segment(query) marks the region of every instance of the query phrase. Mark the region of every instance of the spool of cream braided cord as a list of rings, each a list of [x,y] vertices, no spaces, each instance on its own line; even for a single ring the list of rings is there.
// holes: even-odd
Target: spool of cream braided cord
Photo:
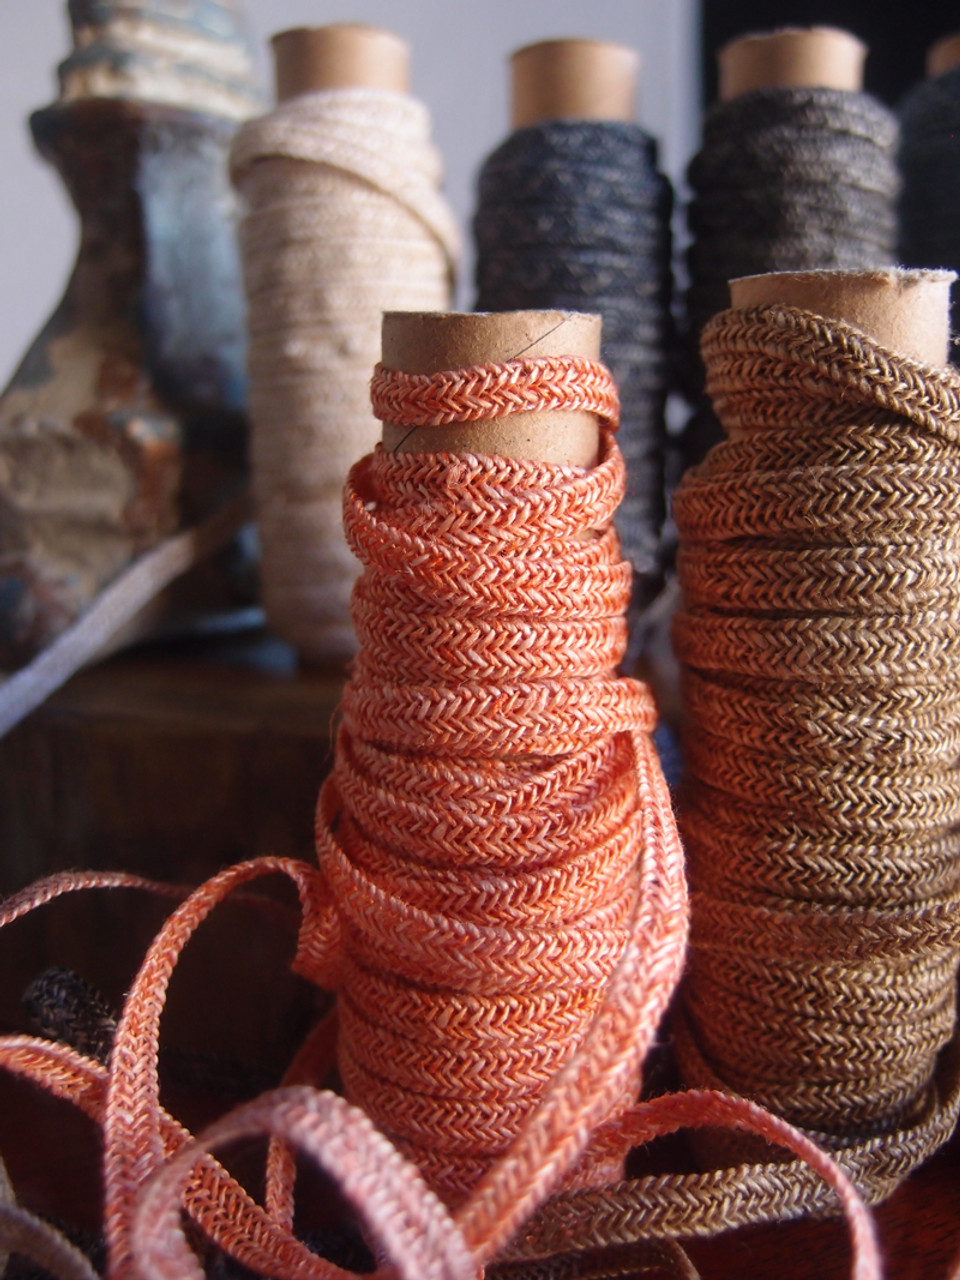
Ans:
[[[349,594],[359,567],[345,545],[341,527],[341,490],[350,466],[373,447],[380,433],[369,403],[369,373],[379,354],[381,313],[386,310],[441,310],[448,305],[459,241],[453,217],[440,191],[441,161],[430,140],[430,121],[425,107],[406,93],[408,46],[389,33],[354,25],[288,31],[274,38],[279,106],[265,117],[248,123],[237,135],[231,158],[233,178],[246,203],[240,234],[248,306],[252,475],[262,550],[261,589],[269,625],[309,662],[347,659],[355,648],[349,617]]]

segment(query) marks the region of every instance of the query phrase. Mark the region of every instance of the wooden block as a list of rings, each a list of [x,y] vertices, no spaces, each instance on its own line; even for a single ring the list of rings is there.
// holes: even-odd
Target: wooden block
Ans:
[[[293,675],[164,654],[158,650],[125,655],[80,673],[0,744],[0,890],[8,891],[64,867],[122,868],[165,880],[195,883],[220,867],[264,852],[311,858],[313,810],[319,785],[330,765],[332,749],[331,719],[341,693],[341,673],[314,671]]]

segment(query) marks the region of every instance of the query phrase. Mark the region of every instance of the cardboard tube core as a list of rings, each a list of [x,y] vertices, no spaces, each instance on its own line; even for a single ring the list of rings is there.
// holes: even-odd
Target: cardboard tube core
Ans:
[[[935,78],[953,69],[960,64],[960,33],[955,33],[941,39],[932,45],[928,51],[926,61],[926,72],[928,77]]]
[[[952,271],[893,270],[788,272],[745,277],[731,281],[731,302],[736,310],[777,304],[802,308],[828,319],[843,321],[859,329],[868,337],[899,354],[936,366],[946,365],[948,359],[950,284],[956,277]]]
[[[542,42],[519,48],[510,57],[512,92],[512,126],[517,129],[552,120],[571,119],[633,122],[636,117],[636,99],[640,60],[636,52],[624,46],[586,39],[567,39]]]
[[[594,360],[600,359],[601,318],[595,315],[556,311],[526,311],[498,313],[444,313],[388,312],[384,315],[382,364],[389,369],[414,374],[430,374],[482,364],[543,356],[579,356]],[[437,427],[400,427],[384,422],[381,442],[388,451],[473,453],[587,467],[596,464],[599,442],[598,420],[593,413],[578,411],[522,412],[505,417]]]
[[[838,29],[826,27],[786,28],[767,33],[749,34],[727,44],[718,52],[719,100],[725,102],[749,92],[776,87],[803,87],[858,91],[862,89],[864,64],[867,48],[855,35]]]
[[[403,39],[385,30],[358,24],[333,24],[325,27],[304,27],[287,30],[274,35],[271,41],[274,56],[277,102],[283,102],[307,93],[332,89],[367,88],[405,92],[409,90],[410,48]]]

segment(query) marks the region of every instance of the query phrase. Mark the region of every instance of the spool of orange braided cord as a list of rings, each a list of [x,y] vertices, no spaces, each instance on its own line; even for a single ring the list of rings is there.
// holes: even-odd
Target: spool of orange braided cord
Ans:
[[[512,1142],[598,1012],[609,978],[650,906],[651,883],[661,885],[665,961],[637,997],[662,1010],[680,966],[685,926],[680,851],[650,737],[656,711],[648,688],[614,673],[624,650],[631,576],[610,523],[625,482],[622,459],[614,441],[618,402],[611,377],[597,360],[562,352],[598,352],[598,319],[547,312],[491,316],[388,315],[384,331],[385,363],[398,351],[407,370],[379,366],[373,381],[373,405],[397,448],[382,447],[352,470],[344,500],[347,543],[365,566],[352,600],[360,651],[345,696],[335,769],[321,796],[317,831],[321,869],[334,894],[343,935],[339,1060],[345,1091],[418,1166],[442,1199],[456,1206]],[[640,1074],[624,1072],[595,1119],[606,1120],[631,1104]],[[494,349],[525,357],[449,370],[442,366]],[[606,1184],[620,1168],[603,1163],[580,1174]]]

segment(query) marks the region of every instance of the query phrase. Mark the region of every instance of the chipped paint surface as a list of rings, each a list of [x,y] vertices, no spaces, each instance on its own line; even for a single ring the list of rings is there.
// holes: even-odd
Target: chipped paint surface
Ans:
[[[61,101],[68,102],[92,97],[125,98],[161,103],[239,121],[255,113],[261,105],[255,86],[251,49],[245,35],[238,4],[222,0],[71,0],[69,10],[74,33],[74,51],[59,67]]]
[[[63,300],[26,353],[0,401],[0,668],[19,664],[54,639],[131,559],[183,523],[202,518],[235,486],[245,470],[245,374],[244,305],[233,225],[234,196],[227,176],[226,153],[237,119],[256,108],[237,3],[218,0],[71,0],[76,49],[61,69],[65,88],[61,101],[31,117],[37,148],[60,172],[81,218],[80,251]]]

